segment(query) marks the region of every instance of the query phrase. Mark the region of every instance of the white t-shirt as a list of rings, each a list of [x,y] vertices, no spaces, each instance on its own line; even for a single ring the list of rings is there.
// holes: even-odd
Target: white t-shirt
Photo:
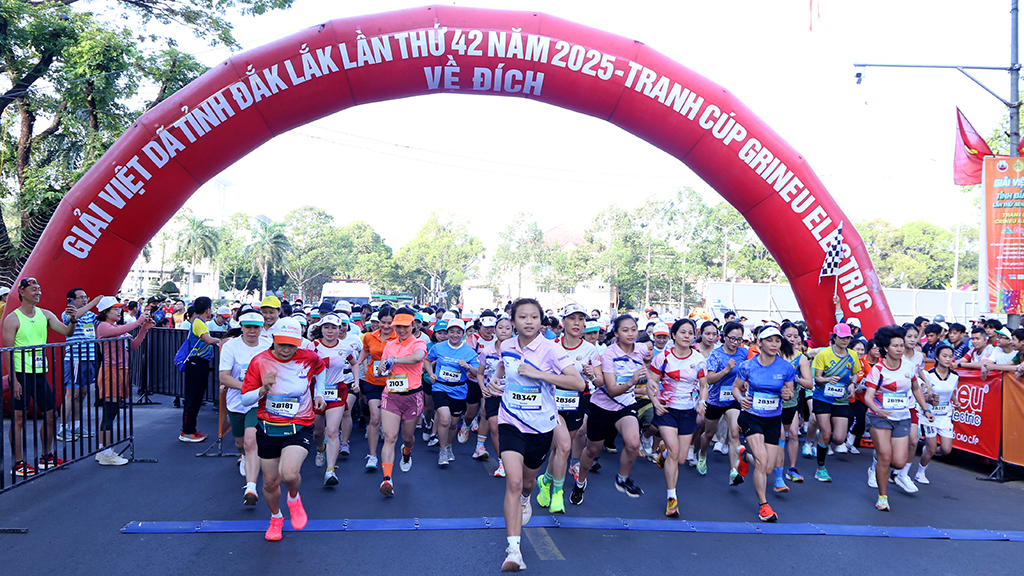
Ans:
[[[988,358],[997,365],[1009,365],[1014,364],[1013,359],[1016,355],[1016,351],[1011,349],[1011,352],[1004,352],[1000,347],[995,347]]]
[[[221,371],[229,370],[232,377],[240,381],[244,381],[245,373],[252,358],[269,348],[272,343],[271,337],[261,335],[256,346],[248,346],[242,338],[232,338],[225,343],[221,350],[219,369]],[[246,414],[249,410],[241,403],[241,390],[229,388],[226,394],[226,407],[229,412]]]

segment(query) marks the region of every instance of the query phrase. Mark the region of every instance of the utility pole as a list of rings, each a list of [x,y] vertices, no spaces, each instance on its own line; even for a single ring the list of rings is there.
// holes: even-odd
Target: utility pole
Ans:
[[[1011,0],[1010,16],[1011,20],[1010,49],[1010,65],[1006,67],[946,65],[894,64],[877,64],[855,63],[857,84],[862,82],[866,68],[871,67],[954,69],[959,71],[1001,102],[1009,110],[1009,132],[1010,156],[1020,156],[1018,149],[1020,142],[1020,120],[1019,111],[1021,104],[1019,96],[1020,65],[1018,57],[1018,0]],[[970,74],[967,70],[1000,70],[1010,72],[1010,97],[1007,101],[994,91]],[[988,246],[986,234],[986,224],[983,217],[979,238],[980,256],[979,260],[982,264],[979,268],[979,295],[981,296],[983,309],[988,311],[988,283],[986,257]],[[1020,314],[1008,314],[1007,325],[1014,329],[1020,326]],[[954,274],[954,283],[958,280]],[[984,190],[981,191],[984,199]]]

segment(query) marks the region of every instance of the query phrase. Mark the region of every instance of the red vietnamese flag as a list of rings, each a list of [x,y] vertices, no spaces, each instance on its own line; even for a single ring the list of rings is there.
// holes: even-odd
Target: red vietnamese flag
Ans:
[[[976,185],[981,183],[983,161],[984,157],[994,155],[984,139],[979,135],[960,110],[957,107],[957,120],[956,141],[954,157],[954,183],[958,185]]]

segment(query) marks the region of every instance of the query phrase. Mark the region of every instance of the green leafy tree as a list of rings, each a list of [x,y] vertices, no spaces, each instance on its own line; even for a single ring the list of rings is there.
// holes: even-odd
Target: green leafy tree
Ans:
[[[354,221],[340,228],[339,232],[344,251],[337,269],[338,276],[349,278],[357,278],[367,281],[375,292],[385,292],[399,288],[402,283],[399,277],[399,271],[394,259],[392,250],[372,227],[364,221]]]
[[[335,271],[341,259],[343,245],[340,232],[333,224],[334,218],[323,209],[312,206],[303,206],[288,213],[283,222],[288,240],[291,247],[283,266],[283,270],[297,290],[308,299],[314,298],[321,293],[323,285]]]
[[[178,255],[176,259],[190,263],[190,272],[188,282],[188,293],[191,298],[195,298],[194,287],[196,265],[205,259],[212,259],[216,256],[219,239],[217,229],[209,225],[210,219],[198,219],[190,211],[179,215],[175,218],[182,224],[182,228],[177,236],[178,242]]]
[[[216,267],[221,273],[220,279],[221,289],[228,291],[245,290],[249,289],[255,278],[251,261],[246,257],[246,244],[251,231],[250,217],[244,213],[238,212],[231,215],[226,223],[218,228],[219,243],[215,263]]]
[[[267,295],[268,275],[271,269],[281,269],[292,248],[283,224],[257,218],[252,229],[252,241],[247,247],[246,254],[254,269],[260,275],[262,282],[262,289],[261,293],[264,297]]]
[[[496,284],[499,278],[511,273],[516,280],[517,286],[516,297],[522,297],[522,283],[525,272],[530,271],[535,277],[541,269],[542,264],[551,258],[551,247],[546,245],[543,233],[536,221],[523,212],[518,212],[513,217],[510,223],[500,234],[500,242],[491,263],[491,272]]]
[[[468,233],[464,225],[449,219],[443,220],[436,214],[432,214],[413,239],[399,250],[397,260],[410,284],[426,293],[431,302],[450,302],[458,299],[463,281],[474,272],[484,250],[481,241]]]

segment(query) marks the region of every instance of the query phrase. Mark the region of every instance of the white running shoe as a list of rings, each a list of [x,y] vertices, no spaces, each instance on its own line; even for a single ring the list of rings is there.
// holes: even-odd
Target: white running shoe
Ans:
[[[532,504],[530,498],[525,498],[521,496],[522,518],[522,526],[526,526],[532,517]]]
[[[869,468],[868,471],[868,476],[867,483],[870,488],[877,489],[877,481],[875,471]]]
[[[905,492],[910,493],[915,493],[919,491],[918,487],[914,483],[908,476],[904,476],[897,474],[895,480],[896,484],[902,488]]]
[[[848,446],[844,443],[845,444],[840,444],[836,446],[835,451],[835,453],[841,454],[845,454],[848,453]]]
[[[447,466],[449,462],[446,448],[439,451],[438,466]]]
[[[729,446],[721,442],[717,442],[713,449],[714,451],[725,455],[729,455]]]
[[[239,470],[240,475],[245,476],[245,470],[246,458],[244,454],[241,454],[238,460]]]
[[[641,447],[640,445],[641,456],[645,457],[653,454],[653,444],[654,440],[653,436],[649,438],[645,437],[642,434],[641,439]]]
[[[501,567],[501,572],[505,573],[508,572],[517,572],[526,570],[526,568],[521,551],[514,551],[510,549],[507,549],[507,556]]]
[[[852,444],[848,444],[847,446],[849,453],[855,455],[859,455],[860,453],[859,449],[855,446]]]
[[[499,458],[499,465],[497,469],[496,469],[494,473],[494,477],[499,478],[505,478],[506,476],[503,466],[503,464]]]
[[[930,484],[930,482],[927,478],[925,473],[923,470],[919,470],[915,476],[916,482],[921,484],[926,485]]]
[[[366,459],[367,461],[365,467],[366,471],[371,472],[377,470],[378,462],[378,458],[374,455],[367,454]]]
[[[128,464],[128,460],[120,456],[116,453],[112,451],[110,454],[99,453],[98,464],[106,466],[120,466]]]
[[[315,459],[315,463],[316,467],[323,467],[326,462],[326,450],[322,451],[318,449],[316,453]]]
[[[400,466],[401,472],[407,472],[411,469],[412,465],[412,457],[411,453],[407,455],[403,452],[401,456]]]
[[[449,462],[455,461],[455,457],[453,452],[453,448],[451,444],[450,444],[446,447],[447,453],[447,457]]]

